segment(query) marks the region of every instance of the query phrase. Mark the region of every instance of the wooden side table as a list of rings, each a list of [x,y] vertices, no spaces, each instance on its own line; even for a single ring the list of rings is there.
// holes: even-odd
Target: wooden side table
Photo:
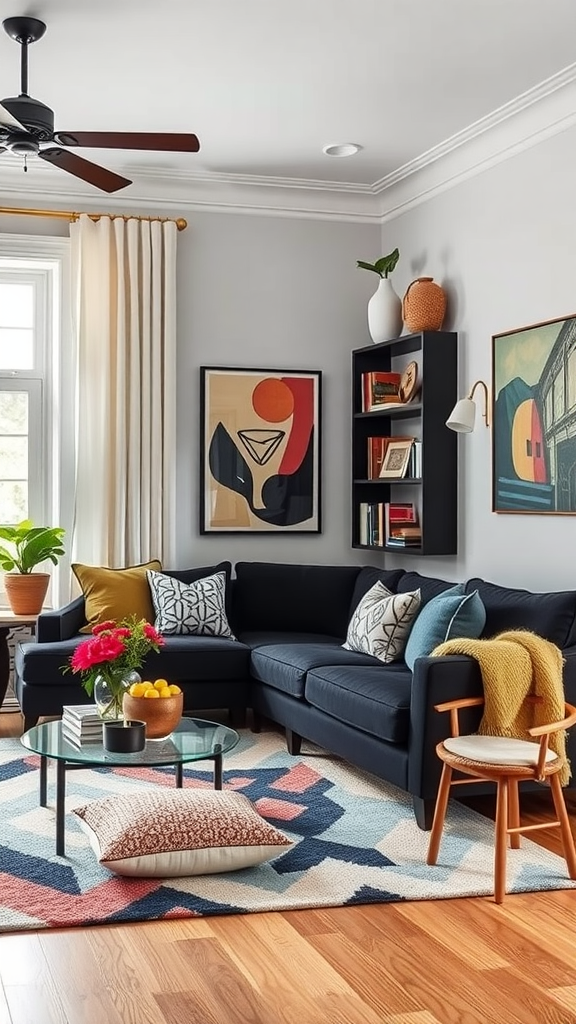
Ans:
[[[11,630],[19,626],[27,626],[36,627],[37,615],[32,616],[16,615],[8,610],[0,610],[0,706],[2,705],[9,684],[10,674],[10,660],[8,642],[8,637]]]

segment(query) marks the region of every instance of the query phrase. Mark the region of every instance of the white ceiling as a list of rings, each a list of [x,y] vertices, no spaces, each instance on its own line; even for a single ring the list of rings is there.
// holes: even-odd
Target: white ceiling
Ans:
[[[198,155],[79,150],[79,154],[132,177],[139,171],[214,176],[251,175],[370,186],[570,65],[576,57],[576,0],[35,0],[15,0],[2,5],[2,17],[26,14],[43,19],[49,26],[43,39],[29,47],[29,92],[54,109],[57,130],[164,131],[196,132],[202,145]],[[20,46],[0,31],[0,99],[20,92]],[[347,160],[323,156],[323,144],[352,141],[363,146],[361,154]],[[21,160],[7,153],[0,158],[0,192],[3,169],[18,169]],[[38,161],[49,178],[60,181],[64,172]],[[129,199],[130,187],[119,194]]]

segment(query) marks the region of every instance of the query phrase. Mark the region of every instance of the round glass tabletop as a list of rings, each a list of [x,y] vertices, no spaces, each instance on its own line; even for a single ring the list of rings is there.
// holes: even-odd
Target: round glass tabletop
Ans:
[[[61,720],[43,723],[32,728],[21,736],[21,742],[29,750],[43,756],[71,763],[108,766],[176,765],[211,758],[229,751],[235,747],[240,738],[236,731],[221,724],[194,718],[182,718],[175,730],[167,738],[160,740],[147,740],[144,750],[133,753],[112,753],[104,749],[101,741],[77,745],[63,737]]]

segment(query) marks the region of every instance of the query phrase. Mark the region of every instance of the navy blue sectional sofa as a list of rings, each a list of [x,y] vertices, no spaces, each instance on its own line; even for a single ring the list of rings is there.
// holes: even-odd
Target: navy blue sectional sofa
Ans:
[[[379,579],[394,593],[420,589],[423,604],[454,584],[410,571],[354,566],[326,566],[239,562],[232,577],[231,563],[190,571],[194,578],[223,568],[229,578],[228,599],[229,620],[237,640],[197,636],[169,636],[161,653],[151,655],[143,675],[163,676],[183,686],[187,713],[224,707],[240,713],[252,707],[256,728],[262,715],[285,727],[289,751],[297,755],[303,737],[411,793],[418,824],[429,829],[441,766],[435,752],[436,744],[448,734],[448,716],[435,713],[433,705],[456,698],[482,695],[482,682],[477,662],[469,657],[418,658],[412,672],[403,661],[385,665],[375,658],[342,648],[351,614],[364,594]],[[75,646],[86,637],[78,632],[85,622],[83,597],[65,607],[39,616],[35,641],[18,644],[15,654],[15,688],[28,728],[42,715],[60,715],[63,705],[88,700],[76,676],[61,672]],[[487,610],[485,637],[509,628],[529,628],[557,644],[564,651],[566,699],[576,704],[576,591],[542,594],[505,588],[477,578],[466,582],[466,591],[478,590]],[[480,714],[474,710],[463,716],[464,727],[474,730]],[[576,735],[569,736],[569,755],[576,767]]]

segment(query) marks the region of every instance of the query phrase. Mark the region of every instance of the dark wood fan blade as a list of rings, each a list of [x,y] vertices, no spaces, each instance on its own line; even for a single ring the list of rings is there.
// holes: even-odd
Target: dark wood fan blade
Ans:
[[[183,152],[197,152],[201,146],[195,134],[165,133],[127,133],[105,132],[66,132],[56,132],[55,139],[60,145],[100,148],[110,148]]]
[[[80,178],[106,192],[111,193],[132,184],[130,180],[66,150],[58,148],[43,149],[37,155],[42,159]]]

